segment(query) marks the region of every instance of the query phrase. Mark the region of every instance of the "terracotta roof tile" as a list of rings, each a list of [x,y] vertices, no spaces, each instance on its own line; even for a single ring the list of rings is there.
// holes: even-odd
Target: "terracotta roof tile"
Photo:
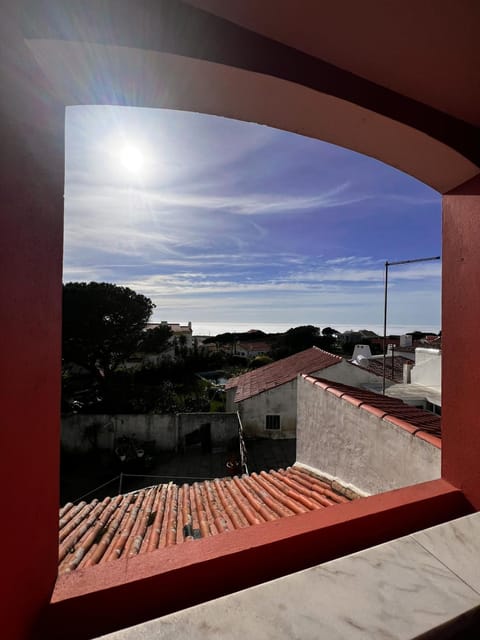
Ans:
[[[317,384],[330,393],[378,416],[399,426],[404,422],[410,431],[413,426],[413,432],[424,432],[437,438],[428,442],[439,444],[441,436],[441,420],[440,416],[406,404],[401,400],[363,389],[315,377],[309,376],[310,381]]]
[[[403,383],[403,368],[404,364],[414,365],[413,361],[405,357],[396,355],[393,359],[393,373],[392,370],[392,357],[387,355],[385,371],[387,379],[392,380],[397,383]],[[363,362],[362,367],[374,374],[383,377],[383,359],[369,359],[367,363]]]
[[[180,544],[186,541],[223,534],[239,529],[347,502],[347,498],[334,492],[329,484],[301,469],[290,468],[247,476],[217,479],[189,485],[178,486],[171,483],[155,486],[132,493],[76,505],[69,503],[60,510],[59,559],[59,575],[76,569],[112,561],[118,558],[128,558],[164,547]]]
[[[236,388],[235,402],[240,402],[269,389],[277,387],[293,380],[300,373],[308,374],[320,371],[341,362],[343,358],[325,351],[316,347],[311,348],[269,364],[227,381],[226,389]]]
[[[247,351],[262,351],[266,352],[270,351],[272,347],[269,343],[258,341],[260,342],[239,342],[237,345],[237,349],[241,349]]]

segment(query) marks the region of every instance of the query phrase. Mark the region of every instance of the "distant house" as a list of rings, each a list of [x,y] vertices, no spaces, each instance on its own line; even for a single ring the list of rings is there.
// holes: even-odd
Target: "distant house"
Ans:
[[[419,407],[440,415],[441,411],[441,349],[433,348],[429,344],[441,344],[439,339],[437,335],[432,339],[427,341],[428,347],[402,347],[394,348],[390,344],[385,360],[386,395],[401,399],[409,405]],[[384,365],[383,355],[372,356],[368,345],[356,345],[351,362],[355,365],[376,374],[381,378],[383,377]],[[369,385],[370,390],[380,390],[380,385]]]
[[[190,350],[193,346],[192,327],[190,322],[186,325],[182,325],[179,323],[170,323],[166,321],[162,321],[159,323],[147,323],[145,328],[147,331],[161,326],[168,326],[172,334],[169,340],[169,346],[160,354],[147,354],[143,361],[152,364],[157,364],[167,358],[175,358],[179,348]]]
[[[440,349],[419,347],[415,349],[415,361],[410,366],[408,370],[408,374],[402,382],[391,386],[387,389],[387,395],[401,399],[410,405],[419,407],[440,415],[442,402],[441,393],[442,363],[442,353]]]
[[[197,335],[193,337],[192,341],[194,345],[196,344],[199,350],[205,353],[215,353],[218,349],[217,344],[213,342],[205,342],[211,337],[209,336]]]
[[[192,326],[190,321],[187,325],[182,325],[178,323],[170,323],[166,321],[162,321],[159,323],[147,323],[146,328],[147,330],[159,327],[160,326],[168,326],[172,333],[172,337],[171,339],[172,345],[176,342],[178,343],[180,340],[181,335],[182,337],[181,342],[183,342],[186,347],[190,349],[193,345],[192,332]]]
[[[271,345],[265,342],[255,341],[257,342],[242,342],[238,341],[236,345],[235,350],[236,355],[241,356],[247,358],[254,358],[260,355],[264,355],[268,354],[271,350]]]
[[[159,323],[150,322],[145,325],[144,331],[149,331],[161,327],[166,326],[171,330],[171,335],[165,348],[160,353],[156,352],[152,353],[140,351],[133,354],[119,367],[123,369],[139,369],[145,366],[158,366],[166,360],[176,358],[180,348],[190,350],[193,348],[192,326],[190,321],[187,325],[182,325],[178,323],[168,323],[166,320]]]
[[[404,383],[405,368],[406,364],[410,369],[413,364],[412,360],[401,355],[397,355],[390,351],[385,360],[385,373],[386,379],[398,383]],[[360,356],[352,358],[352,363],[361,367],[375,374],[380,377],[383,377],[383,356]],[[358,345],[354,348],[361,347],[365,345]]]
[[[246,437],[293,438],[296,434],[297,412],[297,375],[304,374],[320,375],[330,380],[356,386],[379,385],[379,376],[352,364],[345,359],[316,347],[313,347],[231,379],[226,383],[226,411],[239,411]]]

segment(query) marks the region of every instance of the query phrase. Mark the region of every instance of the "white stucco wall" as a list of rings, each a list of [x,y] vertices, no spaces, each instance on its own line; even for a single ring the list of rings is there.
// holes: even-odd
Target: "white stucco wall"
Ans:
[[[246,437],[270,437],[274,439],[285,438],[294,438],[296,433],[297,389],[297,383],[295,379],[278,387],[266,391],[243,401],[236,405],[240,414]],[[265,415],[280,415],[280,430],[266,430],[265,425]]]
[[[354,487],[364,493],[374,494],[433,479],[440,478],[441,453],[440,449],[412,435],[405,430],[379,418],[361,408],[357,407],[300,377],[298,383],[297,454],[297,462],[310,466],[325,474]]]
[[[415,351],[415,365],[411,371],[411,383],[431,387],[441,387],[441,351],[436,349],[431,349],[417,348]]]

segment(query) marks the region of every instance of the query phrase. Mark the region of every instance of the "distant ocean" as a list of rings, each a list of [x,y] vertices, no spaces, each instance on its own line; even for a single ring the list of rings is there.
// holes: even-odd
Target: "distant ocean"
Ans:
[[[351,324],[327,324],[303,322],[293,323],[262,323],[253,322],[249,323],[241,322],[225,322],[221,323],[211,322],[200,322],[192,321],[193,335],[206,336],[214,336],[222,333],[231,332],[235,333],[246,332],[252,329],[260,330],[266,333],[281,333],[287,331],[289,328],[302,325],[313,324],[322,328],[329,326],[342,332],[349,330],[367,329],[373,331],[379,335],[383,335],[383,325],[377,324],[373,325]],[[400,335],[417,330],[438,333],[440,327],[428,325],[388,325],[387,330],[389,334],[398,334]]]

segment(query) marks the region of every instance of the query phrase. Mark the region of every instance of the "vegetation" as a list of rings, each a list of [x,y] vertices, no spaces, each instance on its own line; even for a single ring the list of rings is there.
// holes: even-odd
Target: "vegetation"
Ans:
[[[292,327],[284,334],[275,333],[267,334],[261,331],[250,331],[242,333],[234,333],[228,332],[206,339],[205,344],[214,343],[220,348],[230,346],[234,352],[234,345],[238,342],[251,343],[257,341],[265,342],[271,346],[271,350],[266,357],[271,359],[263,364],[283,358],[316,345],[328,351],[339,352],[338,339],[340,332],[327,326],[320,334],[320,328],[310,325]],[[263,365],[256,358],[249,364],[249,368]]]
[[[253,358],[253,359],[250,363],[249,368],[251,369],[255,369],[264,366],[273,362],[272,358],[266,355],[260,355]]]
[[[154,354],[159,354],[165,351],[168,347],[172,332],[170,328],[167,324],[162,324],[158,326],[143,332],[143,334],[140,340],[138,347],[139,352]]]
[[[91,373],[108,377],[115,368],[136,350],[141,342],[145,325],[152,313],[154,305],[150,299],[127,288],[108,283],[84,282],[74,282],[63,285],[63,362],[73,362],[84,367]]]
[[[225,402],[224,394],[217,385],[205,379],[207,372],[232,376],[260,367],[314,346],[336,353],[350,355],[354,347],[354,342],[342,342],[338,331],[331,327],[326,327],[321,331],[317,326],[305,325],[291,328],[283,334],[267,334],[261,331],[238,333],[227,332],[205,340],[205,344],[214,343],[218,347],[213,353],[201,347],[195,338],[192,348],[188,348],[185,335],[174,339],[167,324],[145,331],[145,327],[154,307],[152,300],[127,288],[105,283],[85,283],[77,282],[64,285],[63,298],[63,353],[62,406],[65,411],[78,411],[94,413],[162,413],[224,410]],[[235,355],[237,342],[262,342],[271,346],[271,352],[249,359]],[[154,364],[145,364],[144,355],[163,354]],[[370,343],[369,335],[376,337],[373,332],[362,331],[362,343]],[[130,358],[139,364],[134,369],[121,366]],[[372,340],[372,352],[381,351],[381,346]],[[412,333],[413,338],[424,337],[423,332]],[[165,352],[170,345],[172,357],[166,357]]]
[[[237,341],[244,342],[262,341],[269,337],[269,334],[265,334],[263,331],[257,330],[253,330],[253,331],[234,333],[229,332],[221,334],[205,339],[204,344],[215,344],[222,345],[233,344]]]
[[[162,413],[224,410],[224,396],[215,385],[199,377],[197,371],[225,370],[228,377],[247,369],[247,359],[219,351],[212,354],[204,352],[194,340],[193,349],[187,349],[185,336],[179,336],[173,343],[175,359],[167,358],[154,365],[142,364],[142,354],[163,354],[171,342],[172,333],[167,324],[145,331],[145,327],[154,306],[149,299],[127,288],[108,283],[69,283],[64,286],[63,307],[63,349],[62,410],[95,413]],[[134,353],[140,366],[128,369],[122,366]]]
[[[336,339],[333,334],[321,335],[319,328],[311,325],[306,325],[289,329],[285,334],[281,334],[274,342],[271,355],[276,359],[286,357],[314,346],[319,347],[327,351],[333,352],[337,352]]]

